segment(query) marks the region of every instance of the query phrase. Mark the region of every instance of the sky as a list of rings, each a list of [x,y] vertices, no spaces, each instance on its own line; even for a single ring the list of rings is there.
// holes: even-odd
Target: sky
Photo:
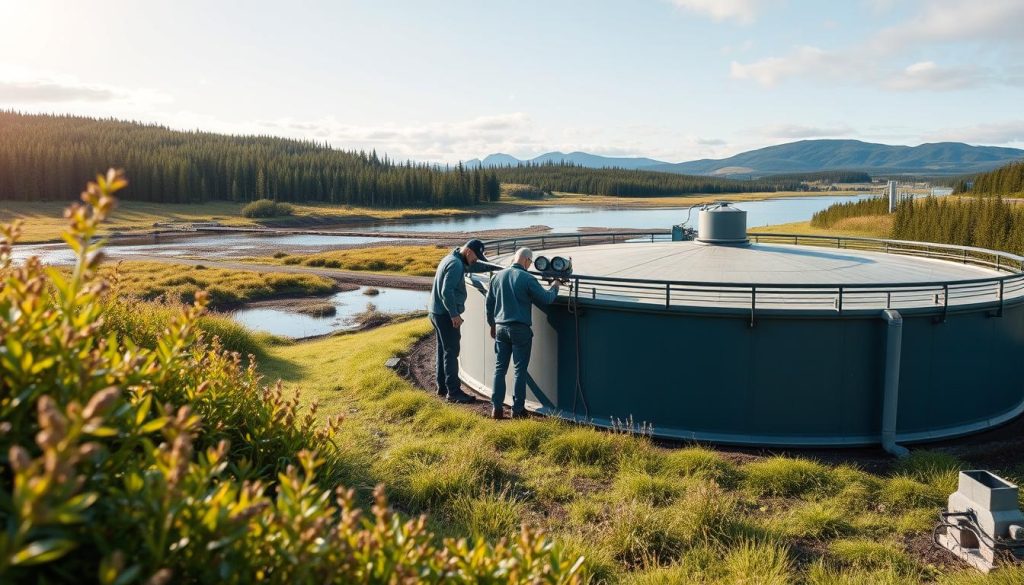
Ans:
[[[0,109],[131,119],[182,129],[311,139],[345,149],[375,150],[400,160],[451,162],[502,152],[526,159],[550,151],[582,151],[611,156],[646,156],[670,162],[724,157],[755,148],[803,139],[846,138],[893,144],[951,141],[1024,148],[1024,0],[630,0],[406,1],[62,0],[0,0]]]

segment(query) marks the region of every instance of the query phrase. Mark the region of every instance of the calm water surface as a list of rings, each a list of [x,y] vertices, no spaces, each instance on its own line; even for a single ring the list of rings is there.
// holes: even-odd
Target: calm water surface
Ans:
[[[687,207],[653,208],[636,208],[552,206],[492,216],[440,218],[428,220],[375,225],[369,230],[385,232],[414,232],[479,231],[501,229],[516,229],[542,225],[548,226],[555,232],[576,232],[579,228],[596,227],[631,229],[668,229],[671,225],[683,222],[687,216]],[[752,227],[809,220],[814,213],[838,202],[855,201],[868,198],[873,195],[831,196],[798,197],[734,203],[734,205],[748,213],[748,227]],[[696,224],[696,208],[691,219],[691,224]]]
[[[398,314],[425,310],[429,293],[422,291],[376,287],[381,293],[372,297],[365,294],[367,287],[363,287],[358,290],[337,293],[328,299],[337,309],[336,315],[329,317],[314,317],[282,309],[270,308],[259,308],[243,309],[233,313],[233,318],[241,324],[251,329],[284,337],[299,338],[328,334],[337,331],[350,330],[358,327],[353,319],[355,315],[366,310],[369,303],[375,305],[378,311],[385,313]]]

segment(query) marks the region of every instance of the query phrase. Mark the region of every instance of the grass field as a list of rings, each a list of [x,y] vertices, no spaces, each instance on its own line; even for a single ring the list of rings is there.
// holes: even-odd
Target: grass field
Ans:
[[[243,203],[215,202],[185,205],[146,203],[121,201],[110,219],[104,223],[105,233],[127,233],[152,231],[155,223],[172,222],[190,223],[215,221],[223,225],[237,227],[250,227],[267,225],[290,226],[314,225],[352,221],[399,219],[417,217],[445,216],[474,213],[474,211],[454,209],[404,209],[388,210],[320,204],[294,204],[294,215],[282,218],[248,219],[241,215]],[[21,244],[59,240],[61,231],[67,226],[62,214],[69,202],[61,201],[39,202],[17,202],[5,201],[0,208],[0,223],[7,223],[18,218],[24,222]]]
[[[747,231],[762,233],[811,235],[872,237],[877,238],[889,238],[891,235],[893,216],[889,215],[882,216],[867,216],[846,218],[836,221],[831,228],[819,228],[811,226],[809,221],[780,224],[751,228]]]
[[[374,247],[340,250],[304,255],[290,255],[279,253],[270,258],[262,257],[257,260],[279,264],[330,268],[347,270],[420,276],[432,276],[442,257],[451,251],[449,247],[430,245]]]
[[[383,365],[386,358],[403,353],[431,327],[420,319],[365,332],[269,349],[260,369],[271,380],[281,378],[288,387],[303,389],[303,399],[320,401],[319,416],[345,413],[344,436],[353,484],[365,498],[371,486],[384,482],[394,506],[409,513],[430,512],[430,527],[443,536],[476,535],[494,539],[514,534],[522,521],[545,528],[571,552],[584,555],[594,582],[622,583],[903,584],[934,581],[947,584],[1018,583],[1024,581],[1024,569],[1008,569],[987,578],[971,570],[931,566],[919,557],[947,494],[955,489],[957,471],[969,464],[938,452],[919,451],[884,474],[869,473],[854,466],[826,464],[806,458],[735,455],[698,446],[660,447],[644,437],[608,433],[546,419],[492,421],[464,408],[449,405],[416,388]],[[1020,479],[1024,466],[996,471]]]
[[[125,261],[106,266],[103,270],[117,293],[145,300],[163,299],[173,303],[190,303],[194,301],[195,293],[201,289],[209,292],[210,308],[214,310],[232,308],[247,302],[274,298],[321,295],[327,294],[335,290],[336,286],[333,280],[319,275],[272,273],[181,265],[158,262]]]

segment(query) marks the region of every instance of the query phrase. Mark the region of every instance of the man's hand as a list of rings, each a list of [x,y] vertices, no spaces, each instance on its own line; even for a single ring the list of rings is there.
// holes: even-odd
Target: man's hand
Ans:
[[[496,339],[496,326],[491,324],[490,329],[490,335],[492,339]]]
[[[462,317],[460,316],[456,316],[451,319],[453,327],[457,329],[462,325],[464,321]]]

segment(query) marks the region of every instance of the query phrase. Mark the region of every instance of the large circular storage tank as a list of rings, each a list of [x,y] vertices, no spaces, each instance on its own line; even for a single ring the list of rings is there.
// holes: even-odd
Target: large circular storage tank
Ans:
[[[575,272],[554,306],[534,310],[534,341],[526,406],[537,412],[609,426],[625,421],[644,426],[656,436],[737,444],[838,446],[880,444],[884,430],[900,442],[924,441],[973,433],[1005,422],[1024,412],[1024,391],[1017,362],[1024,353],[1024,258],[1000,252],[916,242],[752,234],[749,246],[716,245],[693,241],[668,241],[660,234],[553,235],[488,243],[504,262],[516,246],[531,246],[538,255],[571,257]],[[487,278],[471,277],[460,363],[464,383],[489,396],[495,359],[483,308]]]

